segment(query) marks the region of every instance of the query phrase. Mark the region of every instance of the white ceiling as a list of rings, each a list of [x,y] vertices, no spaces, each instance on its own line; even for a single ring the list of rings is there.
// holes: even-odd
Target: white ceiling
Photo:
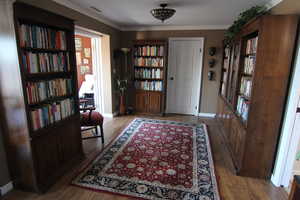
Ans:
[[[62,0],[56,0],[57,3],[68,2],[69,7],[71,4],[87,14],[87,12],[95,18],[97,18],[109,24],[124,30],[151,29],[183,27],[195,28],[195,27],[211,29],[220,29],[228,27],[238,15],[242,11],[256,5],[262,5],[266,4],[271,6],[280,2],[282,0],[168,0],[164,1],[158,0]],[[171,18],[163,23],[151,16],[150,10],[160,6],[158,5],[163,2],[167,2],[170,8],[176,9],[175,15]],[[95,7],[101,11],[101,14],[90,8]]]

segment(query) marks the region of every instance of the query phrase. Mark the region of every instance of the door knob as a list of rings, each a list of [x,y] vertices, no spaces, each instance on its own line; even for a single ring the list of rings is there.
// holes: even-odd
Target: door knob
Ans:
[[[174,77],[170,77],[170,80],[174,80]]]

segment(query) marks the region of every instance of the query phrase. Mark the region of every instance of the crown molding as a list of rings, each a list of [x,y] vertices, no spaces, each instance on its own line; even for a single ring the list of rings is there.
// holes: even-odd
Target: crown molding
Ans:
[[[284,0],[272,0],[265,4],[265,5],[267,8],[269,10]]]
[[[171,25],[161,26],[157,25],[159,26],[138,26],[126,27],[122,27],[121,31],[161,31],[180,30],[223,30],[227,29],[230,25],[206,25],[188,26],[183,26],[185,25],[179,26],[173,26]]]
[[[67,7],[76,11],[80,13],[88,16],[94,19],[95,19],[100,22],[110,26],[119,30],[121,30],[121,27],[117,24],[110,20],[106,19],[102,16],[98,14],[87,8],[82,7],[79,5],[69,0],[52,0],[55,2],[59,4]]]

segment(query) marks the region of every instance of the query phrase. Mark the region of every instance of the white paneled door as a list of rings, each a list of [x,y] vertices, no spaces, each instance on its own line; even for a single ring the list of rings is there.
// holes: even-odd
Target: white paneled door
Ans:
[[[200,94],[203,59],[203,54],[204,38],[170,38],[169,41],[169,54],[168,73],[167,96],[167,113],[187,114],[192,115],[198,115],[199,111]]]

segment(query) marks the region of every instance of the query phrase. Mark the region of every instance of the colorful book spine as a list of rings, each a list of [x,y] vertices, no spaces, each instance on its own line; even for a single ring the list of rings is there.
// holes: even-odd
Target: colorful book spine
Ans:
[[[149,45],[145,46],[139,46],[135,48],[134,53],[135,56],[164,56],[164,46],[156,46]]]
[[[24,52],[22,55],[22,60],[23,68],[24,66],[26,72],[31,73],[53,72],[66,72],[70,71],[69,54],[67,53],[42,53]]]
[[[257,50],[258,37],[257,37],[247,40],[246,49],[246,54],[255,54]]]
[[[245,57],[244,66],[244,73],[250,75],[254,74],[253,73],[256,60],[256,57],[254,56],[248,56],[250,57]]]
[[[238,96],[237,107],[237,113],[241,116],[244,121],[247,121],[248,117],[248,116],[250,101],[241,96]]]
[[[53,97],[57,97],[64,96],[72,94],[72,80],[70,79],[53,79],[55,80],[36,82],[27,82],[26,85],[26,89],[28,101],[29,104],[38,103],[38,102],[53,98]]]
[[[22,24],[21,23],[19,31],[20,45],[22,47],[34,48],[47,49],[67,50],[66,38],[66,34],[64,31],[47,28],[34,25]]]
[[[135,69],[135,78],[156,79],[162,79],[163,77],[163,70],[159,69]]]
[[[146,67],[144,66],[149,67],[163,67],[164,65],[164,59],[162,58],[150,58],[138,57],[134,59],[134,65],[137,66]]]
[[[252,82],[251,78],[247,77],[242,77],[241,82],[240,90],[240,94],[244,95],[245,97],[249,97],[251,96]]]
[[[33,130],[36,130],[49,126],[49,125],[61,120],[74,114],[75,113],[74,106],[74,100],[72,99],[64,99],[66,100],[59,101],[52,104],[46,104],[43,106],[39,108],[31,110],[30,113],[32,125]]]
[[[162,91],[163,89],[163,85],[162,81],[135,81],[135,88],[138,89],[152,91]]]

